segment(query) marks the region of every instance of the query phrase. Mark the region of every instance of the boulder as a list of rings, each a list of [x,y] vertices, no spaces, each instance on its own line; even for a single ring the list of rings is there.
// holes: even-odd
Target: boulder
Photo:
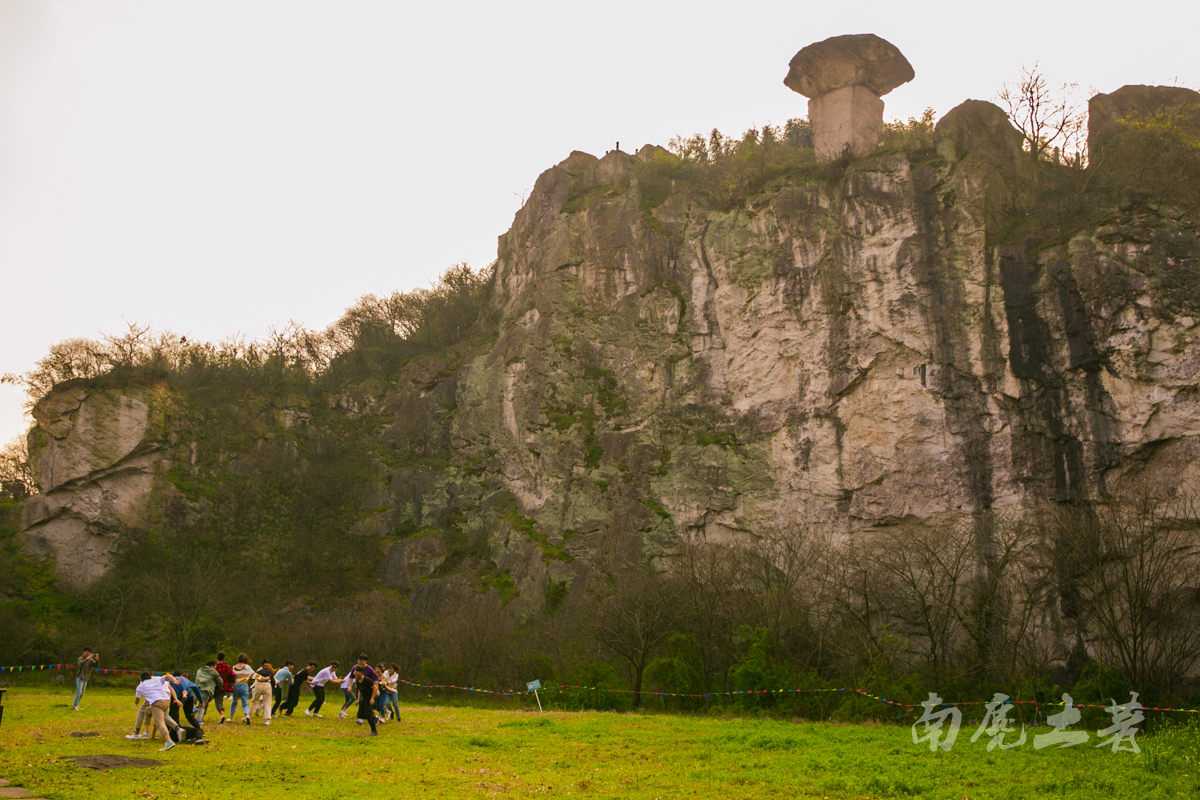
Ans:
[[[803,48],[791,60],[785,85],[806,97],[813,98],[850,86],[862,86],[880,97],[916,77],[913,68],[895,45],[873,34],[858,34],[833,37]]]
[[[1000,161],[1014,164],[1021,160],[1023,152],[1023,135],[1012,126],[1007,114],[1001,108],[987,101],[967,100],[948,112],[936,125],[935,136],[940,151],[951,160],[961,160],[969,156],[991,162]]]

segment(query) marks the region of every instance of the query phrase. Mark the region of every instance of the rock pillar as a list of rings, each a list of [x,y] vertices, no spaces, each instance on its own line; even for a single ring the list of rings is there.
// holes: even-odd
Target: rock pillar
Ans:
[[[877,144],[882,125],[883,102],[880,98],[896,87],[912,79],[915,74],[910,64],[894,45],[872,34],[834,37],[808,46],[797,53],[790,63],[785,85],[810,99],[808,106],[816,154],[818,160],[834,160],[848,148],[855,154],[867,152]]]

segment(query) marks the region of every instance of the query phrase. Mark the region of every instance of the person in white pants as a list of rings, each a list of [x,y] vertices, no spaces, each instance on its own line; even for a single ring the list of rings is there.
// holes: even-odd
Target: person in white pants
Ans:
[[[255,672],[252,678],[251,698],[249,711],[251,716],[261,711],[265,725],[270,725],[271,721],[272,702],[273,698],[272,691],[274,671],[268,660],[264,660],[259,670]]]

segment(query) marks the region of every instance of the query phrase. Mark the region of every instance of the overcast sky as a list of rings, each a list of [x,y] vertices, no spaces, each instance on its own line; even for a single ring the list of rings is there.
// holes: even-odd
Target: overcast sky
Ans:
[[[790,57],[806,44],[839,34],[873,32],[898,45],[916,69],[916,79],[885,97],[887,118],[908,118],[931,106],[939,116],[967,98],[988,99],[1023,66],[1038,62],[1053,78],[1106,92],[1130,83],[1200,83],[1196,1],[1124,3],[714,2],[422,2],[151,0],[0,0],[0,373],[27,371],[57,340],[122,331],[126,320],[145,322],[199,339],[220,339],[235,331],[258,337],[269,324],[293,320],[322,329],[359,295],[424,286],[455,262],[484,267],[538,174],[577,149],[601,156],[619,140],[624,151],[717,127],[728,134],[805,115],[805,99],[782,86]],[[18,389],[0,386],[0,444],[28,427]]]

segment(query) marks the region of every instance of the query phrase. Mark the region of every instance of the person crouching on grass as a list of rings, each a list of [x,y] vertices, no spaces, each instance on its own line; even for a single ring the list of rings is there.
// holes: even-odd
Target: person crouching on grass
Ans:
[[[274,681],[274,669],[268,660],[264,660],[260,668],[253,674],[250,707],[251,715],[261,713],[264,718],[264,725],[271,725],[272,703],[272,689]],[[246,721],[249,723],[249,716]]]
[[[357,718],[360,723],[364,720],[368,722],[371,729],[369,736],[378,736],[374,706],[379,694],[378,682],[367,676],[365,667],[356,666],[352,674],[356,681],[359,701]]]
[[[171,705],[169,715],[176,723],[180,722],[179,715],[181,709],[189,725],[202,733],[202,723],[196,712],[198,711],[201,705],[201,691],[197,685],[183,675],[182,671],[174,671],[173,676],[176,680],[176,687],[173,691],[178,702]]]
[[[155,677],[148,671],[143,671],[140,675],[140,682],[135,692],[135,702],[140,704],[134,734],[124,737],[131,740],[148,738],[148,733],[144,735],[139,733],[140,727],[146,716],[151,716],[154,725],[164,738],[165,743],[160,752],[168,751],[174,747],[175,743],[170,735],[168,728],[179,728],[179,724],[165,714],[173,703],[180,704],[170,685],[178,683],[177,679],[171,675]]]

